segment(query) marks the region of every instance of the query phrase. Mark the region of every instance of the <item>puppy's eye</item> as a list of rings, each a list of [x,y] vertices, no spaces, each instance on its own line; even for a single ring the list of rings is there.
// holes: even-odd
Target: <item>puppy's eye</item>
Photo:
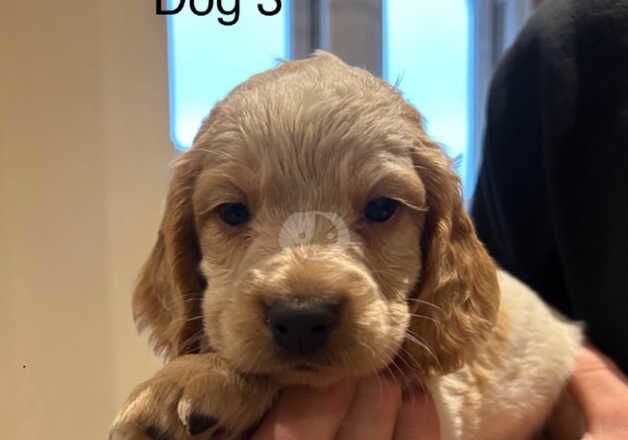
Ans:
[[[218,213],[222,221],[229,225],[233,226],[237,226],[246,223],[250,218],[250,213],[248,209],[244,204],[240,203],[225,203],[217,207]]]
[[[366,206],[364,210],[364,215],[367,220],[375,222],[384,222],[388,220],[392,217],[399,205],[398,201],[388,198],[382,197],[371,200]]]

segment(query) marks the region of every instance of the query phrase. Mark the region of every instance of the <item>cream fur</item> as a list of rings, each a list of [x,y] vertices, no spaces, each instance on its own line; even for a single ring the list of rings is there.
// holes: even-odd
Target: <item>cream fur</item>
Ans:
[[[530,438],[540,430],[557,399],[574,366],[574,360],[582,339],[580,327],[561,318],[552,312],[531,289],[507,273],[499,272],[499,281],[501,296],[501,313],[507,317],[507,327],[503,349],[498,352],[499,360],[495,363],[498,367],[483,373],[489,375],[490,380],[482,381],[469,365],[454,373],[429,381],[428,386],[436,404],[441,422],[442,439],[447,440],[514,440]]]

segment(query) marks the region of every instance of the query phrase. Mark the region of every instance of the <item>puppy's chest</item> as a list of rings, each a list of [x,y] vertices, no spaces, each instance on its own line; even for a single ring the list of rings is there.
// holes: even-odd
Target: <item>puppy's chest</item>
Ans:
[[[480,361],[466,365],[456,372],[434,380],[428,385],[436,404],[441,422],[441,433],[445,440],[480,440],[526,439],[533,438],[549,415],[574,366],[574,360],[582,338],[579,326],[561,319],[543,303],[533,291],[506,273],[499,273],[501,291],[500,322],[484,348],[485,352],[477,354]]]

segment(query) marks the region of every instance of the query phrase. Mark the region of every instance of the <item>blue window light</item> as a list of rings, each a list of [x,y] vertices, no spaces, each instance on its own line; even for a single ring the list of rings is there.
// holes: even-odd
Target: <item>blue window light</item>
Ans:
[[[225,97],[230,90],[253,74],[276,66],[279,59],[290,58],[290,1],[284,1],[280,12],[272,17],[260,14],[255,6],[259,2],[242,2],[239,20],[234,25],[226,26],[218,22],[219,16],[215,11],[206,16],[197,16],[186,6],[177,15],[168,15],[168,52],[170,87],[170,129],[172,141],[178,150],[190,149],[194,137],[202,122],[216,102]],[[180,1],[170,0],[168,6],[172,11]],[[268,10],[273,6],[273,2],[268,2]]]
[[[406,99],[421,111],[425,119],[428,134],[443,146],[451,157],[461,158],[457,169],[462,179],[467,197],[474,178],[468,170],[468,159],[471,146],[470,115],[470,64],[469,60],[470,46],[470,15],[467,0],[418,1],[414,0],[383,0],[383,27],[384,31],[383,52],[384,78],[391,83],[396,83]]]

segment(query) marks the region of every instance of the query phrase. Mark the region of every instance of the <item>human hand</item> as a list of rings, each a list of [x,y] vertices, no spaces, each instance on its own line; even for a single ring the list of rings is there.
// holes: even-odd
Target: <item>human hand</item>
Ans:
[[[324,389],[315,389],[307,387],[292,387],[285,390],[278,402],[264,420],[261,426],[253,436],[253,440],[321,440],[342,439],[385,440],[389,439],[402,440],[439,440],[439,427],[437,414],[432,400],[426,392],[419,390],[412,391],[403,397],[399,385],[381,376],[373,376],[359,381],[347,380]]]
[[[585,416],[587,424],[587,432],[582,440],[628,440],[628,382],[626,378],[612,361],[592,347],[586,346],[580,351],[576,363],[576,368],[571,378],[570,389],[577,401]]]

